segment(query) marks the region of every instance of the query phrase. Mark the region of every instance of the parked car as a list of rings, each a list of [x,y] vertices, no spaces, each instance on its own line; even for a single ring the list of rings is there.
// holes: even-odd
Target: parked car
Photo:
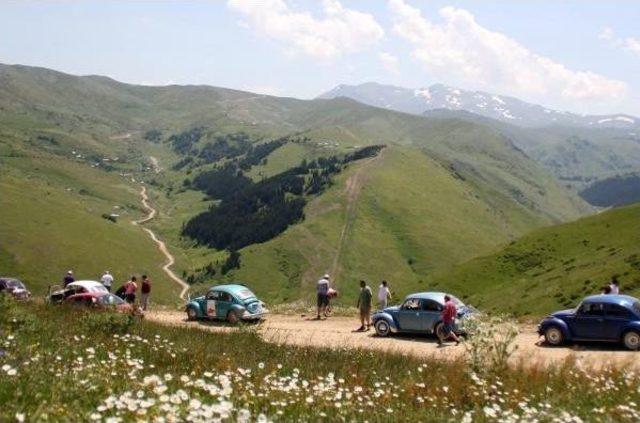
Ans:
[[[60,303],[72,295],[84,293],[109,293],[102,283],[95,281],[84,280],[80,281],[76,281],[69,284],[65,287],[55,286],[50,286],[48,300],[52,303]]]
[[[10,294],[13,298],[20,299],[28,299],[32,294],[30,293],[22,282],[16,278],[2,277],[0,280],[0,293],[5,293]]]
[[[581,341],[597,341],[621,343],[630,350],[638,350],[640,346],[640,301],[634,297],[623,295],[597,295],[587,297],[574,309],[559,311],[552,314],[541,321],[538,328],[538,333],[543,336],[548,344],[555,346],[568,342]]]
[[[234,324],[241,320],[246,321],[256,321],[262,319],[268,312],[264,306],[264,303],[259,300],[254,293],[245,286],[240,284],[231,284],[214,286],[208,291],[206,295],[198,297],[189,301],[186,306],[186,312],[189,320],[206,319],[214,319],[225,320],[230,323]]]
[[[84,293],[74,294],[64,299],[62,303],[66,304],[94,308],[100,310],[114,310],[121,313],[138,314],[143,315],[139,308],[126,302],[114,294],[101,292],[90,292]]]
[[[445,293],[439,292],[424,292],[408,295],[400,306],[388,307],[373,314],[372,321],[377,334],[381,336],[387,336],[393,333],[417,333],[436,334],[442,329],[441,313],[444,307],[444,299]],[[464,320],[477,311],[474,308],[467,306],[455,296],[448,294],[456,305],[458,312],[458,320],[455,331],[458,334],[464,334]]]

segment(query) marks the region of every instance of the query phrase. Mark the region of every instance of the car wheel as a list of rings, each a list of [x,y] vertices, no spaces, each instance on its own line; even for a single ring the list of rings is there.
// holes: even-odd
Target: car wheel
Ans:
[[[391,331],[391,328],[389,324],[386,320],[382,319],[379,319],[374,325],[376,333],[378,336],[385,337],[389,335]]]
[[[228,312],[227,316],[227,320],[230,324],[234,325],[238,323],[239,319],[236,312],[232,310]]]
[[[638,350],[640,347],[640,333],[636,331],[632,330],[627,332],[623,335],[623,343],[626,348],[630,350]]]
[[[444,329],[444,324],[441,322],[436,325],[433,334],[440,339],[444,337],[444,332],[443,327]]]
[[[187,317],[189,321],[192,321],[197,319],[198,318],[198,314],[196,309],[194,307],[191,307],[187,308]]]
[[[546,341],[549,345],[556,346],[561,345],[564,341],[564,336],[560,328],[556,326],[550,326],[545,330],[544,335]]]

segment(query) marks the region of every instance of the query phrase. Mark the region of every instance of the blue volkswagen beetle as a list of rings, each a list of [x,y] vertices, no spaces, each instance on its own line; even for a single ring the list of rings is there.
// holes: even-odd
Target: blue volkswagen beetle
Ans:
[[[579,341],[590,341],[621,342],[626,348],[637,351],[640,347],[640,301],[634,297],[623,295],[596,295],[586,297],[577,308],[556,312],[545,318],[539,324],[538,333],[543,336],[548,344],[555,346],[568,342]]]
[[[232,324],[234,324],[241,320],[246,321],[256,321],[262,319],[268,312],[262,302],[257,298],[255,294],[244,285],[235,284],[213,286],[206,295],[198,297],[189,301],[186,306],[186,312],[189,320],[206,319],[212,319],[225,320]]]
[[[408,295],[400,306],[388,307],[375,313],[372,317],[372,322],[377,334],[384,337],[394,333],[420,333],[435,334],[439,332],[442,326],[441,313],[444,307],[444,299],[445,293],[437,292],[425,292]],[[460,334],[464,333],[463,327],[465,319],[476,310],[467,306],[454,296],[449,294],[458,311],[458,323],[456,333]]]

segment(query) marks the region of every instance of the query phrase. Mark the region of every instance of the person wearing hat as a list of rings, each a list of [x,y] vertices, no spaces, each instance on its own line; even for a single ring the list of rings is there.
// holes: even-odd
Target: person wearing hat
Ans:
[[[110,293],[111,289],[114,278],[113,277],[110,273],[109,270],[105,270],[104,274],[101,277],[101,282]]]
[[[75,281],[74,277],[73,276],[73,271],[71,270],[69,270],[66,274],[63,279],[63,283],[65,288],[71,283]]]
[[[326,313],[326,309],[329,304],[329,300],[330,278],[328,274],[325,274],[317,283],[317,318],[319,321],[321,317],[321,313]]]

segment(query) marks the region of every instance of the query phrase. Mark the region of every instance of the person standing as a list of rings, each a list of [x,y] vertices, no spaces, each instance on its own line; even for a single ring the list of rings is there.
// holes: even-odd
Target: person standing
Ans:
[[[359,310],[361,326],[357,331],[362,331],[369,330],[371,325],[371,315],[370,317],[372,298],[372,293],[370,288],[369,288],[364,280],[360,280],[360,288],[361,288],[358,300],[357,307]]]
[[[63,283],[65,288],[71,283],[73,283],[75,280],[73,276],[73,271],[71,270],[69,270],[66,274],[63,279]]]
[[[388,303],[388,300],[392,299],[391,298],[391,294],[386,280],[383,280],[380,286],[379,285],[378,296],[379,310],[383,310],[387,307]]]
[[[148,306],[148,302],[151,291],[151,281],[148,277],[147,275],[142,275],[141,294],[141,305],[143,310],[146,311]]]
[[[615,295],[619,295],[620,290],[619,289],[619,283],[617,277],[617,275],[613,275],[609,286],[610,290],[610,294]]]
[[[112,275],[110,274],[109,270],[105,270],[105,271],[101,278],[101,282],[109,292],[111,292],[112,284],[114,279]]]
[[[329,295],[328,297],[330,286],[330,278],[328,274],[325,274],[317,283],[317,319],[320,320],[322,312],[326,315],[326,310],[329,303]]]
[[[443,345],[443,342],[446,341],[450,338],[458,345],[460,341],[458,337],[455,333],[455,319],[457,315],[457,309],[454,303],[449,295],[445,295],[444,298],[445,303],[441,316],[443,322],[442,333],[437,333],[439,346]]]
[[[130,280],[125,284],[125,301],[128,303],[133,304],[135,303],[137,287],[137,282],[136,284],[137,278],[133,275]]]

